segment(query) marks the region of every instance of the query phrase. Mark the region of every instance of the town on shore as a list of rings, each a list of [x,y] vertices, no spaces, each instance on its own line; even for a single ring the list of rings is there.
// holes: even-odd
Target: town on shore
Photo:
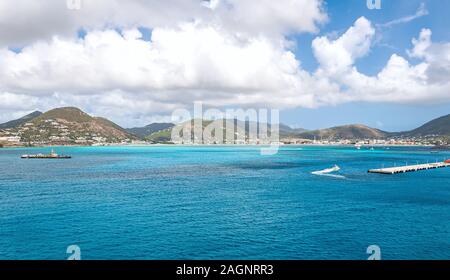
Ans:
[[[21,118],[0,125],[0,147],[66,146],[96,146],[119,145],[147,145],[162,144],[191,145],[196,144],[209,145],[220,144],[215,141],[204,139],[200,142],[195,140],[171,141],[171,131],[177,125],[169,123],[155,123],[142,127],[125,129],[105,118],[93,117],[77,108],[71,107],[57,108],[44,113],[37,111]],[[450,145],[450,114],[431,121],[416,129],[404,132],[388,132],[362,125],[349,125],[317,130],[294,129],[286,125],[279,124],[279,141],[275,144],[286,145],[330,145],[381,146],[434,146],[446,148]],[[269,144],[258,137],[251,137],[249,130],[249,122],[232,120],[237,125],[238,129],[232,132],[233,138],[219,142],[226,145],[250,145]],[[213,121],[202,121],[204,127],[208,125]],[[224,134],[230,134],[223,125]],[[223,123],[230,121],[225,119]]]

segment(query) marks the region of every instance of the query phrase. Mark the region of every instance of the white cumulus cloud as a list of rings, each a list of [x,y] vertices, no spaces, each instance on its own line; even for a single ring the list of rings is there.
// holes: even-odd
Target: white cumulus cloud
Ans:
[[[397,54],[392,55],[386,65],[377,75],[369,76],[360,72],[355,65],[357,59],[368,54],[375,34],[375,30],[367,19],[361,18],[340,37],[335,40],[331,40],[325,37],[314,39],[313,46],[314,53],[319,62],[320,66],[315,75],[320,78],[328,80],[332,84],[339,85],[340,89],[339,95],[340,102],[357,101],[384,102],[409,103],[433,103],[445,101],[450,101],[450,82],[448,78],[448,71],[450,63],[450,44],[436,44],[431,41],[431,31],[427,29],[422,30],[419,39],[412,39],[413,47],[409,52],[410,56],[422,59],[420,63],[413,65],[405,58]]]
[[[81,28],[88,30],[111,28],[129,29],[137,27],[146,27],[151,29],[159,27],[176,27],[182,22],[192,22],[197,21],[207,25],[211,23],[236,32],[250,34],[259,33],[276,36],[291,32],[309,32],[318,30],[316,25],[326,21],[327,17],[322,8],[322,0],[261,0],[257,1],[251,0],[147,0],[81,0],[81,9],[77,10],[68,9],[66,0],[1,0],[0,5],[0,45],[19,46],[39,40],[49,40],[55,35],[70,37]]]
[[[316,32],[321,23],[327,20],[320,0],[308,0],[258,1],[216,0],[207,2],[178,0],[162,1],[114,1],[110,0],[84,1],[81,11],[70,11],[57,0],[19,0],[0,2],[0,62],[0,118],[6,119],[7,113],[39,109],[44,110],[59,106],[78,106],[90,113],[107,116],[125,126],[141,125],[152,119],[163,119],[175,109],[190,106],[196,101],[203,101],[207,106],[222,107],[228,106],[293,108],[298,107],[312,107],[356,101],[414,103],[450,101],[450,43],[433,43],[431,30],[425,28],[418,37],[413,39],[409,57],[393,54],[379,73],[373,76],[362,73],[356,66],[358,61],[369,55],[377,31],[368,19],[361,17],[338,38],[319,36],[313,40],[312,49],[320,67],[314,72],[304,70],[300,61],[290,49],[289,34],[305,32]],[[144,39],[139,27],[148,27],[151,31],[151,38]],[[86,35],[80,39],[75,33],[81,28],[86,29]],[[14,3],[22,4],[21,9],[9,13]],[[24,43],[24,48],[17,52],[9,48]]]

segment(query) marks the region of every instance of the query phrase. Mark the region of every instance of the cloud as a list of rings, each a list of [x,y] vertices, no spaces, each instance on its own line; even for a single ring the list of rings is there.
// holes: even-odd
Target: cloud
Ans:
[[[189,90],[208,91],[214,90],[226,94],[243,94],[261,91],[274,91],[282,87],[291,88],[296,83],[291,79],[297,76],[299,71],[299,63],[292,52],[283,49],[282,45],[272,42],[265,37],[245,38],[227,33],[215,27],[200,27],[195,24],[185,24],[176,29],[164,28],[157,28],[153,30],[151,42],[141,40],[142,34],[135,29],[125,31],[121,34],[112,30],[90,32],[82,39],[67,40],[55,37],[49,42],[41,42],[28,46],[18,53],[3,49],[0,53],[0,74],[3,79],[2,88],[40,95],[54,90],[84,94],[90,94],[96,91],[111,91],[117,89],[124,91],[137,93],[154,91],[153,98],[160,100],[168,99],[172,91],[178,92],[184,89],[186,98],[195,98],[195,92],[189,94]]]
[[[445,84],[449,82],[450,72],[450,43],[433,43],[431,39],[432,33],[431,29],[423,29],[420,34],[419,39],[412,39],[413,49],[407,52],[410,57],[422,59],[426,62],[427,66],[427,76],[430,82],[437,84]]]
[[[315,81],[311,76],[300,68],[300,63],[292,52],[284,48],[283,42],[271,40],[265,36],[243,37],[214,26],[206,26],[194,23],[186,23],[174,28],[153,28],[151,41],[141,40],[142,34],[136,29],[127,30],[120,33],[114,30],[88,32],[84,38],[68,39],[55,36],[48,42],[37,42],[26,47],[18,53],[5,49],[0,50],[0,90],[37,97],[40,103],[60,105],[76,105],[96,112],[109,110],[109,115],[116,115],[118,119],[124,119],[127,113],[133,119],[138,115],[156,113],[168,113],[176,108],[188,106],[196,100],[201,100],[208,106],[274,106],[279,107],[314,106],[316,102],[315,91],[329,90],[329,85]]]
[[[304,32],[318,32],[317,24],[323,23],[327,20],[327,16],[322,7],[324,1],[296,0],[295,1],[289,0],[276,1],[268,0],[261,0],[257,2],[257,9],[255,6],[255,1],[249,0],[221,0],[216,6],[214,10],[214,19],[222,25],[235,31],[237,30],[241,31],[243,30],[252,34],[259,34],[263,33],[271,35]]]
[[[37,99],[29,98],[29,96],[20,94],[16,94],[7,92],[0,92],[0,110],[26,110],[33,106],[37,104]]]
[[[408,60],[396,54],[392,55],[386,65],[377,75],[369,76],[359,72],[355,65],[356,60],[369,52],[374,36],[374,29],[369,21],[360,17],[348,31],[334,41],[323,37],[319,37],[313,41],[313,47],[314,53],[320,65],[315,74],[319,79],[325,79],[331,84],[339,85],[340,90],[338,95],[341,102],[359,101],[378,102],[411,103],[435,103],[445,101],[450,101],[450,82],[448,78],[450,66],[450,44],[436,44],[431,41],[431,30],[423,29],[418,39],[412,39],[413,49],[408,51],[410,56],[423,60],[416,65],[412,65]]]
[[[377,25],[380,27],[385,27],[389,28],[395,25],[407,23],[419,18],[429,15],[429,13],[426,7],[425,3],[421,3],[415,14],[399,18],[400,19],[393,20],[383,24]]]
[[[259,1],[255,10],[255,1],[249,0],[215,0],[211,1],[193,0],[130,0],[126,1],[118,0],[82,0],[81,10],[68,10],[65,0],[2,0],[0,4],[0,46],[20,47],[38,40],[50,40],[53,36],[68,37],[72,36],[80,29],[92,30],[115,29],[130,29],[138,27],[146,27],[150,29],[162,27],[175,28],[181,23],[198,22],[207,25],[218,25],[225,29],[236,32],[249,34],[260,33],[272,36],[277,36],[291,32],[312,32],[318,30],[317,25],[326,21],[327,17],[322,7],[322,0],[280,0],[276,1],[266,0]]]
[[[427,51],[431,45],[432,44],[431,39],[432,31],[429,29],[423,29],[420,34],[419,38],[417,39],[414,38],[412,41],[413,46],[414,46],[412,50],[408,50],[407,52],[410,57],[413,57],[422,59],[426,57]]]
[[[321,37],[314,39],[312,45],[314,54],[321,66],[321,70],[328,72],[328,74],[338,73],[343,71],[354,64],[355,60],[366,55],[370,49],[372,39],[375,33],[375,30],[367,19],[362,17],[356,21],[354,25],[347,30],[343,35],[336,40],[331,41],[326,37]]]
[[[44,2],[37,0],[27,6],[23,0],[1,2],[0,9],[0,48],[0,118],[7,116],[4,112],[42,110],[63,106],[77,106],[95,115],[107,116],[125,126],[142,125],[154,118],[162,119],[176,109],[189,107],[196,101],[203,101],[206,106],[270,107],[274,108],[315,107],[355,101],[380,102],[416,103],[449,101],[450,44],[432,42],[432,31],[425,28],[417,38],[412,40],[412,47],[407,54],[418,64],[413,64],[399,54],[393,54],[379,73],[371,76],[361,73],[356,66],[359,59],[369,56],[377,30],[368,19],[361,17],[338,38],[320,36],[313,40],[312,49],[320,67],[314,72],[304,71],[299,60],[289,48],[288,34],[316,31],[327,18],[322,8],[322,1],[301,0],[293,1],[260,1],[256,11],[252,1],[218,0],[202,3],[198,1],[170,0],[170,5],[161,1],[128,1],[124,4],[108,0],[86,1],[81,11],[71,11],[59,6],[61,1],[48,0]],[[29,17],[26,23],[15,11],[7,14],[13,3],[25,5],[20,14]],[[144,39],[139,27],[151,28],[151,38]],[[18,53],[7,48],[19,43],[27,43]],[[87,30],[82,39],[73,35],[80,28]],[[62,13],[52,17],[56,9]],[[31,27],[27,22],[37,22]]]
[[[69,10],[65,0],[6,0],[0,2],[0,45],[15,46],[20,46],[32,43],[38,40],[49,40],[54,36],[71,37],[81,28],[89,30],[113,28],[126,28],[132,26],[140,25],[152,28],[158,26],[174,25],[181,21],[187,21],[206,16],[206,9],[202,8],[198,1],[192,0],[167,0],[163,2],[155,0],[132,0],[128,1],[110,0],[100,0],[90,1],[82,0],[81,10]]]

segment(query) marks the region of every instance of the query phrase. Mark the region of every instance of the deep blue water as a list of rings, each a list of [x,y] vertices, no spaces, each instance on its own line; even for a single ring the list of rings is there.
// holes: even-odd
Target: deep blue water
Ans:
[[[257,147],[75,147],[56,150],[74,156],[72,160],[20,160],[21,154],[48,153],[50,149],[0,149],[0,259],[67,259],[66,248],[73,244],[79,245],[83,259],[367,259],[366,249],[370,244],[381,246],[383,259],[450,259],[450,168],[390,176],[366,173],[368,169],[389,165],[443,160],[450,157],[450,153],[435,153],[427,148],[379,148],[359,151],[351,147],[285,147],[275,156],[261,156]],[[345,179],[312,175],[311,172],[331,167],[338,164]]]

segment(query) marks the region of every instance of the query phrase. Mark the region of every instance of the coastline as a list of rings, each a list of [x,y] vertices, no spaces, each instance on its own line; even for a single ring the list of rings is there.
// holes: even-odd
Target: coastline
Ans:
[[[271,145],[241,144],[223,144],[218,145],[200,144],[196,145],[164,144],[118,144],[98,145],[58,145],[16,146],[6,146],[0,147],[0,149],[20,149],[31,148],[29,149],[38,148],[76,148],[99,147],[256,147],[254,148],[263,147],[267,147]],[[279,147],[354,147],[354,145],[346,144],[341,144],[335,143],[337,144],[287,144],[279,145]],[[369,148],[396,147],[426,147],[428,148],[439,147],[435,145],[428,145],[424,144],[416,145],[406,144],[408,145],[394,144],[374,144],[372,145],[363,145],[362,148]],[[441,147],[442,148],[450,150],[450,147]]]

